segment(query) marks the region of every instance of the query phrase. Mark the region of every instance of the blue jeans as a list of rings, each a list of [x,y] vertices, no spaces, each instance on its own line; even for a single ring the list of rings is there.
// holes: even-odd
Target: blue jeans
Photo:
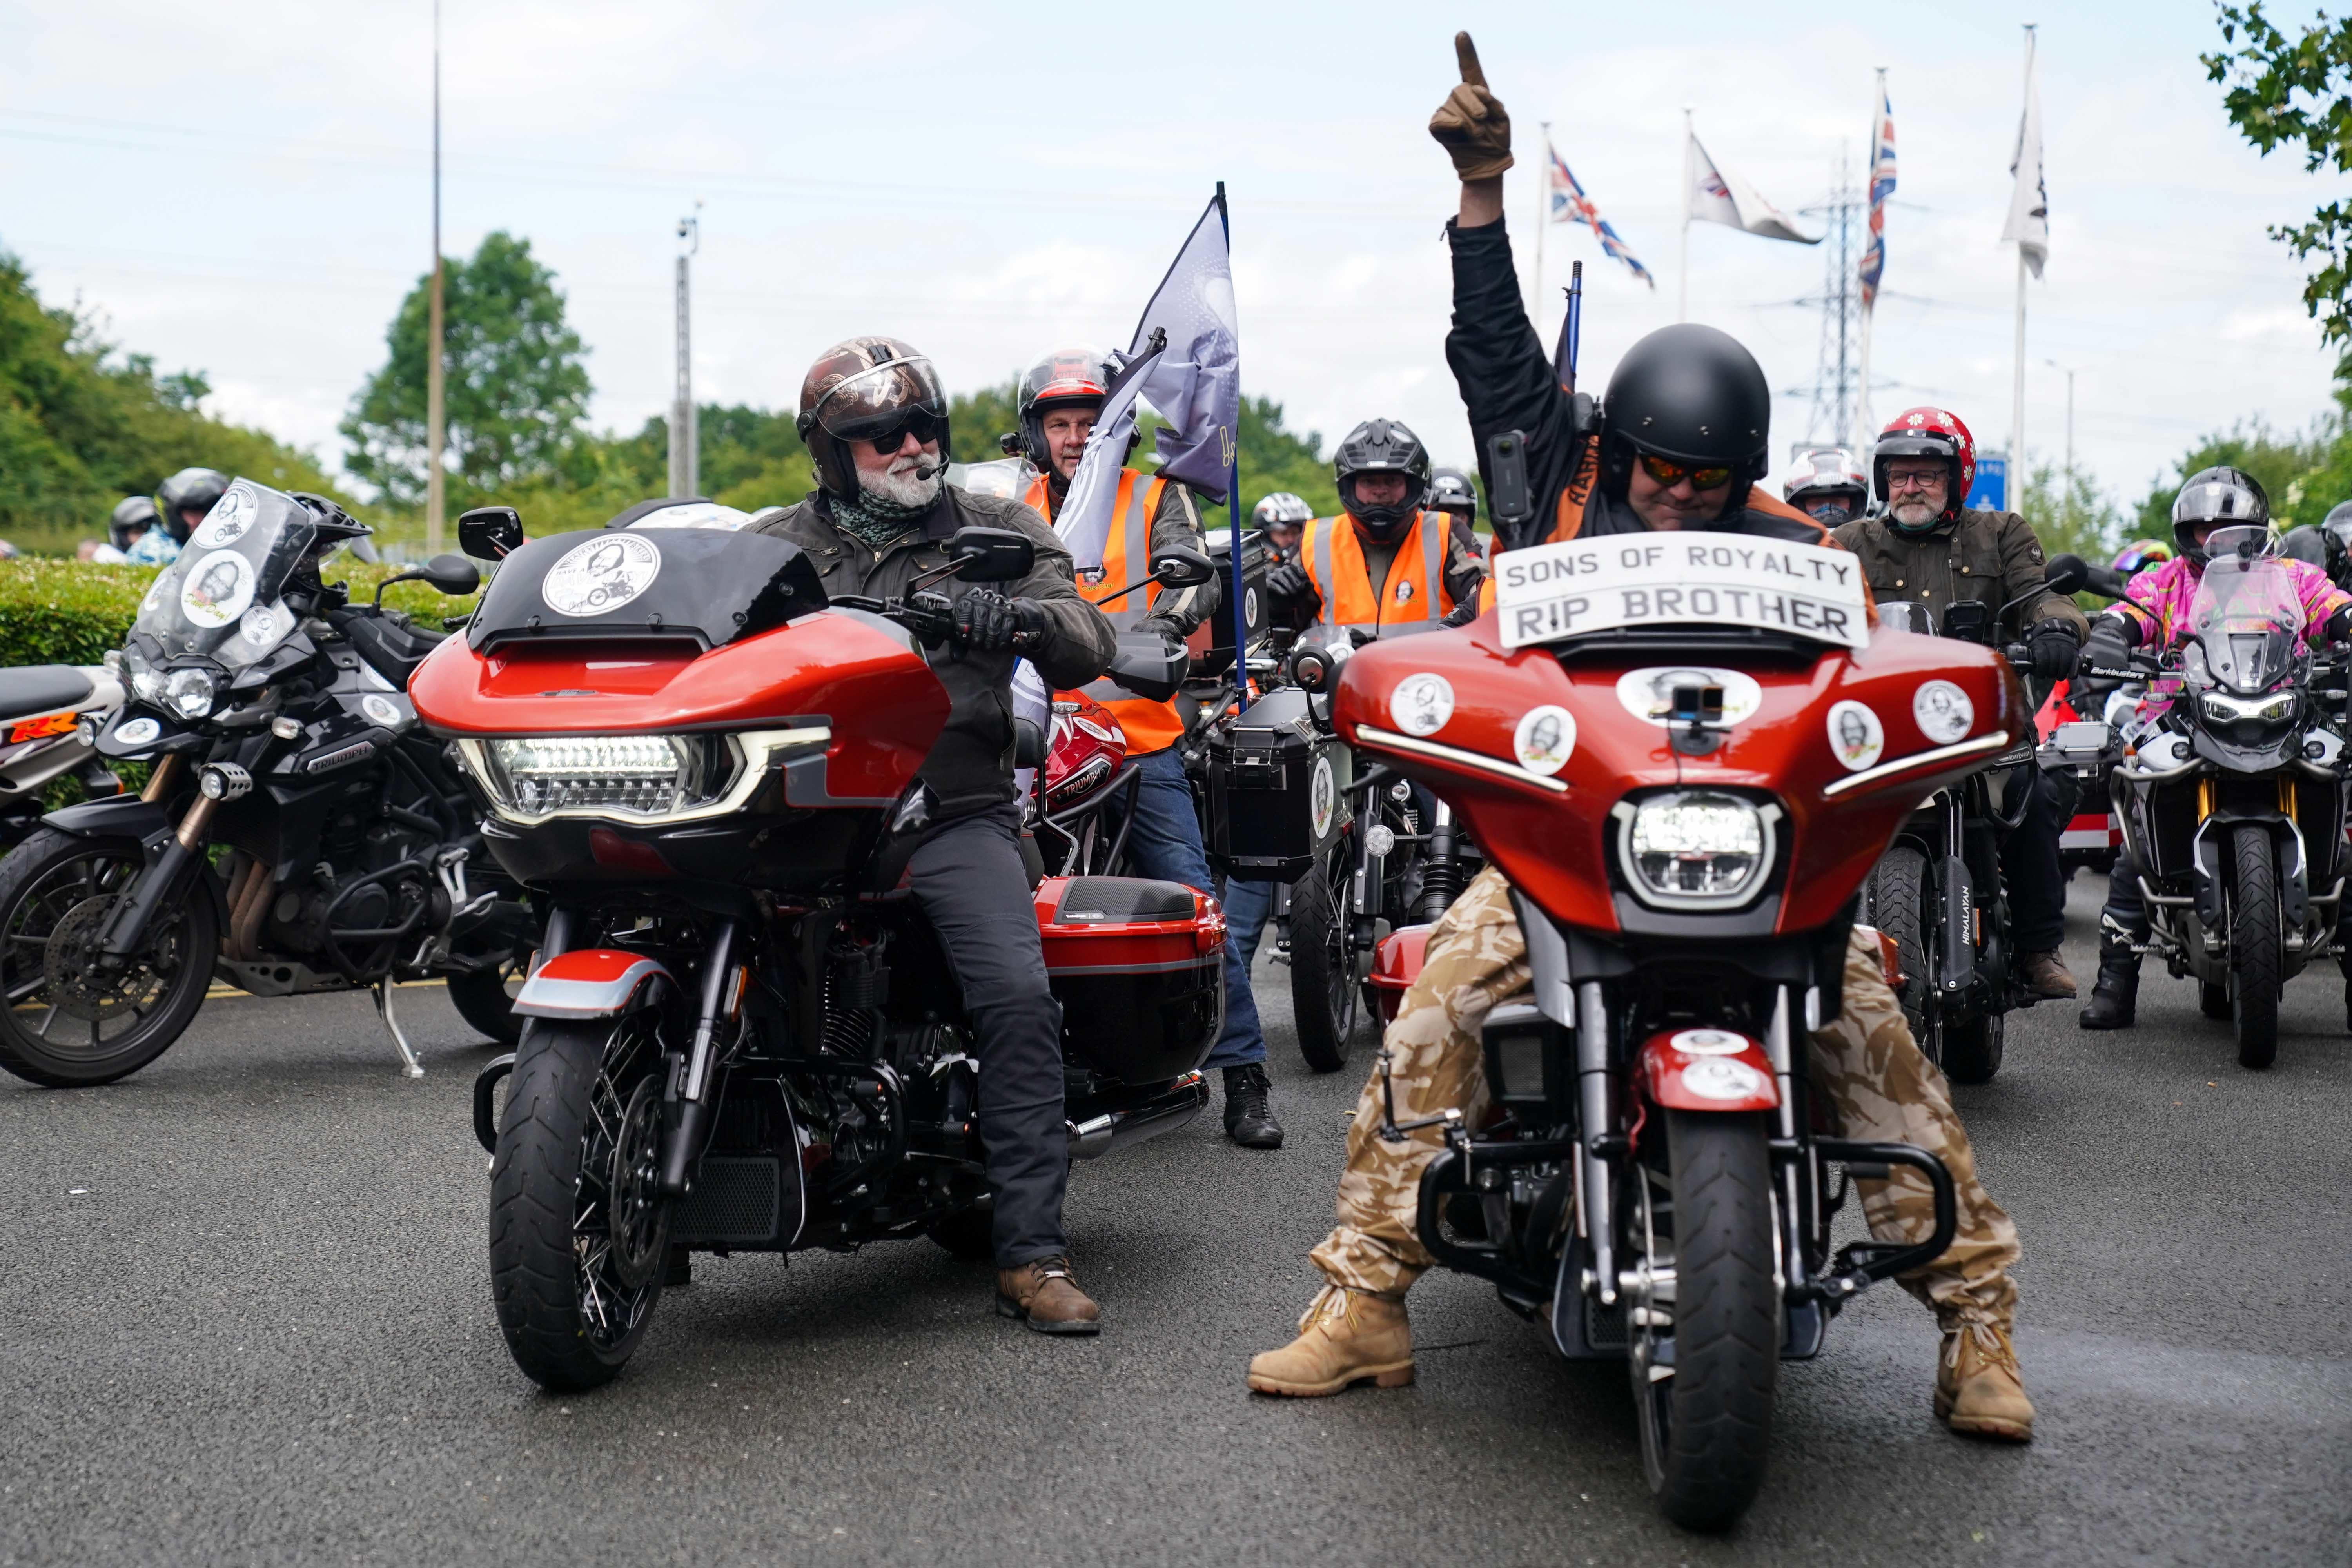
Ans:
[[[1170,747],[1138,759],[1141,773],[1127,848],[1137,872],[1152,879],[1179,882],[1210,893],[1215,892],[1187,777],[1176,748]],[[1229,929],[1226,959],[1227,996],[1223,1032],[1205,1066],[1217,1069],[1265,1061],[1266,1048],[1250,983],[1250,963],[1271,903],[1272,884],[1234,883],[1228,889],[1236,896],[1259,895],[1244,942],[1239,909],[1232,897],[1224,904]]]

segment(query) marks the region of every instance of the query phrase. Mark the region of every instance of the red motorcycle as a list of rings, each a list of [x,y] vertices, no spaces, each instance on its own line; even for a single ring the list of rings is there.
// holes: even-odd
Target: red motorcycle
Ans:
[[[475,1130],[492,1154],[491,1276],[502,1331],[520,1367],[551,1390],[587,1389],[614,1377],[646,1332],[675,1249],[785,1252],[926,1235],[962,1257],[987,1258],[991,1215],[972,1109],[981,1086],[958,990],[935,938],[902,884],[929,798],[916,780],[950,706],[922,650],[946,635],[943,596],[829,600],[806,556],[781,538],[709,529],[569,533],[526,543],[511,510],[485,509],[460,521],[467,549],[504,563],[470,622],[416,670],[410,694],[421,720],[453,743],[495,856],[548,910],[545,939],[516,1006],[530,1021],[520,1051],[489,1066],[476,1085]],[[1189,1121],[1209,1097],[1200,1070],[1222,1021],[1223,919],[1213,899],[1172,883],[1082,876],[1038,882],[1034,904],[1054,986],[1064,1004],[1069,1151],[1087,1159]],[[952,574],[989,583],[1025,574],[1032,547],[1019,533],[969,528],[951,541]],[[1137,649],[1113,668],[1130,685],[1168,679]]]
[[[1818,1354],[1838,1308],[1869,1284],[1933,1260],[1949,1245],[1955,1224],[1950,1173],[1918,1147],[1837,1139],[1807,1079],[1805,1033],[1836,1013],[1859,889],[1918,802],[2011,746],[2031,720],[2014,678],[1997,651],[1898,632],[1823,637],[1713,622],[1616,623],[1507,647],[1513,569],[1576,546],[1542,546],[1505,558],[1503,608],[1465,628],[1368,646],[1338,668],[1302,668],[1301,682],[1335,689],[1335,724],[1351,747],[1444,795],[1512,884],[1532,968],[1533,995],[1496,1007],[1482,1039],[1492,1119],[1474,1127],[1456,1110],[1383,1134],[1438,1124],[1447,1141],[1419,1188],[1419,1237],[1443,1266],[1492,1279],[1506,1304],[1543,1323],[1562,1355],[1628,1362],[1646,1472],[1668,1517],[1694,1528],[1722,1528],[1746,1507],[1761,1481],[1779,1360]],[[1861,1240],[1833,1250],[1830,1227],[1854,1175],[1882,1176],[1896,1163],[1921,1171],[1935,1192],[1935,1234],[1916,1246]],[[1568,567],[1577,618],[1610,598]],[[1419,954],[1383,955],[1382,989],[1401,988]]]

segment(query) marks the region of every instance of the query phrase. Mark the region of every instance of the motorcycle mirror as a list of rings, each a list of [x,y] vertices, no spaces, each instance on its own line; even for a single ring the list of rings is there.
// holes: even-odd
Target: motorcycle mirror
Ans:
[[[1152,577],[1166,588],[1187,588],[1207,583],[1216,575],[1215,564],[1205,555],[1188,547],[1172,547],[1153,560]]]
[[[480,571],[469,561],[460,554],[446,553],[433,557],[415,574],[444,595],[456,596],[473,593],[480,587]]]
[[[352,539],[349,543],[349,548],[353,558],[364,564],[373,565],[380,563],[380,555],[368,538],[362,536]]]
[[[2051,592],[2070,595],[2083,589],[2089,581],[2089,569],[2084,559],[2073,554],[2061,554],[2049,559],[2045,570],[2044,587]]]
[[[957,569],[956,574],[968,583],[992,583],[1013,581],[1026,576],[1034,565],[1034,542],[1019,531],[976,526],[962,527],[950,541],[949,553]]]
[[[500,561],[525,542],[522,522],[515,508],[492,506],[474,509],[463,513],[458,520],[459,542],[465,553],[477,559]]]

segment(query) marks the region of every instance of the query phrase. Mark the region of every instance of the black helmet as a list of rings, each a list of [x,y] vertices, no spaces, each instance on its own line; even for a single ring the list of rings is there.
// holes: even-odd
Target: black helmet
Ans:
[[[841,501],[856,501],[860,492],[855,459],[843,443],[856,441],[900,440],[910,430],[925,444],[936,438],[943,459],[949,451],[949,403],[930,360],[902,341],[880,336],[860,336],[835,344],[819,355],[803,379],[795,426],[813,460],[822,488]]]
[[[2258,481],[2240,468],[2215,466],[2197,472],[2183,484],[2172,509],[2175,542],[2182,556],[2201,568],[2209,555],[2198,535],[2199,527],[2268,527],[2271,519],[2266,494]]]
[[[2352,500],[2339,503],[2329,511],[2320,526],[2328,542],[2331,566],[2329,574],[2341,578],[2352,568]]]
[[[1458,515],[1465,524],[1475,527],[1478,511],[1477,492],[1468,476],[1460,468],[1446,467],[1434,469],[1431,480],[1428,506]]]
[[[2280,540],[2279,553],[2283,556],[2303,561],[2326,573],[2330,566],[2328,540],[2319,527],[2306,524],[2289,530]]]
[[[1713,327],[1686,323],[1660,328],[1636,342],[1617,364],[1604,395],[1601,456],[1604,485],[1614,498],[1623,497],[1636,455],[1645,453],[1697,466],[1727,466],[1733,469],[1727,510],[1744,507],[1748,490],[1768,470],[1771,390],[1758,362],[1736,339]]]
[[[1384,542],[1399,536],[1422,506],[1430,489],[1431,465],[1425,447],[1407,426],[1394,420],[1377,418],[1360,423],[1340,443],[1335,455],[1334,468],[1339,497],[1349,514],[1373,538]],[[1396,503],[1380,506],[1360,505],[1356,496],[1356,479],[1365,473],[1397,473],[1408,480],[1406,494]]]
[[[229,479],[216,470],[194,467],[182,469],[163,481],[156,496],[163,528],[176,541],[184,545],[194,527],[182,516],[184,510],[194,509],[201,516],[208,512],[228,489]]]
[[[123,499],[113,510],[108,526],[109,541],[116,550],[128,551],[135,541],[136,534],[158,525],[160,515],[152,499],[145,496],[133,496]]]
[[[1021,449],[1032,466],[1047,474],[1055,472],[1042,428],[1043,416],[1053,408],[1083,405],[1098,411],[1106,398],[1112,374],[1102,353],[1084,345],[1052,350],[1038,359],[1021,378],[1016,399]]]

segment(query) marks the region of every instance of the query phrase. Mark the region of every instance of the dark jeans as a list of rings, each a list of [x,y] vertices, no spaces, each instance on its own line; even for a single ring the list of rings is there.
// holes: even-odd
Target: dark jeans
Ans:
[[[1127,848],[1137,872],[1148,878],[1181,883],[1207,892],[1215,892],[1189,783],[1179,753],[1172,746],[1138,759],[1141,773]],[[1232,903],[1227,900],[1228,939],[1225,964],[1227,989],[1223,1026],[1217,1044],[1205,1065],[1213,1069],[1264,1062],[1266,1049],[1250,982],[1249,955],[1243,949]],[[1248,946],[1254,950],[1257,935],[1253,929]]]
[[[938,936],[960,987],[976,1043],[979,1078],[978,1121],[994,1205],[993,1241],[997,1266],[1007,1268],[1068,1251],[1061,1215],[1068,1172],[1060,1006],[1050,992],[1029,884],[1018,847],[1019,811],[1006,805],[941,826],[915,853],[909,864],[911,891]]]
[[[2024,818],[2000,847],[2000,862],[2008,896],[2012,950],[2020,955],[2056,951],[2063,942],[2065,886],[2060,858],[2060,837],[2064,826],[2052,774],[2036,768],[2031,785],[2030,800]]]
[[[1264,1060],[1266,1048],[1247,978],[1274,905],[1277,883],[1228,879],[1223,900],[1227,921],[1229,997],[1234,993],[1231,976],[1240,974],[1238,994],[1244,998],[1245,1012],[1239,1018],[1229,999],[1224,1032],[1210,1059],[1213,1065],[1230,1065]]]

